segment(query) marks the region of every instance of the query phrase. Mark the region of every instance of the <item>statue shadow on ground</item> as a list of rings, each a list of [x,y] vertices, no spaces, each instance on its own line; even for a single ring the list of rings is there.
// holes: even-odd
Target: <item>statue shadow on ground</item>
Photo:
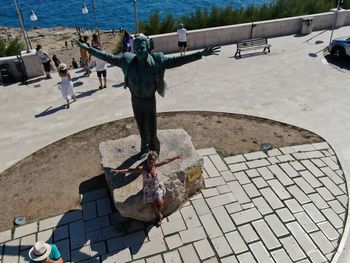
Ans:
[[[45,80],[47,78],[44,76],[43,76],[36,78],[27,80],[26,83],[26,85],[29,85],[37,83],[43,81],[41,80]]]
[[[119,88],[124,87],[124,82],[120,82],[120,83],[112,85],[113,88]]]
[[[349,56],[341,57],[339,58],[332,55],[327,52],[324,53],[326,53],[324,56],[328,63],[332,66],[341,71],[344,70],[350,70],[350,58]]]

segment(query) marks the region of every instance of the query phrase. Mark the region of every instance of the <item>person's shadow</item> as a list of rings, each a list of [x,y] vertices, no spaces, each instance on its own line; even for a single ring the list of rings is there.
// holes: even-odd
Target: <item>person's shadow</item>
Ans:
[[[44,117],[55,113],[61,110],[66,109],[66,104],[56,107],[53,108],[52,106],[51,106],[40,113],[36,114],[35,117],[36,118]]]

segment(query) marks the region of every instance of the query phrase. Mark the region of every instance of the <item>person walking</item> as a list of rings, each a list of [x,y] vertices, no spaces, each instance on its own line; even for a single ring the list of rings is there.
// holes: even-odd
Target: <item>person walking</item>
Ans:
[[[53,55],[52,59],[56,67],[56,69],[59,65],[61,63],[56,54],[53,54]]]
[[[181,155],[180,155],[157,162],[158,154],[154,151],[149,151],[147,158],[141,165],[136,168],[132,169],[124,169],[120,170],[116,169],[110,170],[114,174],[122,173],[120,174],[138,173],[142,174],[143,182],[143,200],[145,204],[150,203],[156,216],[156,224],[159,225],[162,223],[163,216],[162,211],[164,204],[164,198],[166,191],[164,184],[159,180],[159,173],[156,168],[160,167],[173,161],[177,159],[182,159]]]
[[[98,49],[99,49],[103,48],[101,46],[101,44],[99,40],[98,34],[94,33],[92,36],[91,47]]]
[[[97,76],[100,84],[99,89],[106,88],[107,88],[107,62],[97,57],[93,56],[91,58],[91,63],[95,65],[96,67]],[[102,79],[102,75],[103,77],[103,82]]]
[[[76,101],[76,99],[75,92],[74,92],[72,79],[70,74],[68,71],[67,65],[65,63],[61,63],[58,68],[59,75],[61,78],[61,83],[60,87],[63,98],[67,101],[66,109],[68,109],[70,106],[70,99],[74,100],[72,101]]]
[[[31,263],[41,262],[42,263],[62,263],[64,262],[58,249],[56,245],[54,244],[49,244],[42,241],[37,241],[34,245],[29,251],[29,258],[31,259]]]
[[[132,37],[130,36],[129,32],[125,30],[124,32],[123,41],[123,46],[122,51],[123,53],[127,52],[131,52],[132,41]]]
[[[83,48],[80,48],[81,58],[81,67],[83,67],[85,71],[85,76],[89,76],[91,72],[89,65],[90,58],[90,54],[89,51]],[[84,36],[83,39],[82,43],[83,43],[89,47],[90,47],[90,44],[88,42],[88,36]]]
[[[39,44],[36,49],[36,55],[40,58],[42,65],[43,63],[45,74],[46,74],[46,78],[51,78],[50,69],[50,63],[51,61],[49,56],[47,52],[43,50],[42,46]]]
[[[180,56],[185,55],[187,47],[187,38],[188,34],[186,29],[185,29],[183,24],[181,22],[177,31],[178,37],[178,46],[180,49]]]

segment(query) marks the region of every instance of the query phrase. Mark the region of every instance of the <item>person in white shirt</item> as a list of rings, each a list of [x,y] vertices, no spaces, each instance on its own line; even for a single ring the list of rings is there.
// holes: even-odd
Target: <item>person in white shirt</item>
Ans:
[[[90,62],[94,64],[95,64],[96,68],[97,75],[100,83],[99,89],[106,88],[107,88],[107,62],[94,56],[92,56]],[[103,83],[102,80],[102,75],[103,77]]]
[[[188,35],[187,31],[182,23],[181,22],[177,31],[178,37],[178,46],[180,49],[181,56],[186,54],[185,53],[187,48],[187,35]]]

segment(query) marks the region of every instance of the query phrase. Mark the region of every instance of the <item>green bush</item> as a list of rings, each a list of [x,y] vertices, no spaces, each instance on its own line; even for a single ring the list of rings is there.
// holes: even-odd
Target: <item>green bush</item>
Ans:
[[[20,53],[24,48],[24,44],[19,37],[13,38],[12,38],[8,40],[2,37],[0,37],[0,57],[4,57],[8,56],[19,55]]]
[[[184,23],[188,30],[220,26],[259,21],[295,16],[306,15],[324,12],[328,12],[331,8],[335,8],[338,2],[334,0],[274,0],[272,3],[259,6],[250,6],[246,8],[242,8],[236,9],[230,6],[222,8],[213,6],[210,10],[206,9],[201,10],[199,9],[192,13],[176,18],[169,12],[165,17],[161,18],[159,11],[151,13],[148,19],[140,22],[139,27],[140,31],[147,35],[166,33],[175,31],[180,22]],[[344,0],[343,8],[350,8],[350,0]]]

